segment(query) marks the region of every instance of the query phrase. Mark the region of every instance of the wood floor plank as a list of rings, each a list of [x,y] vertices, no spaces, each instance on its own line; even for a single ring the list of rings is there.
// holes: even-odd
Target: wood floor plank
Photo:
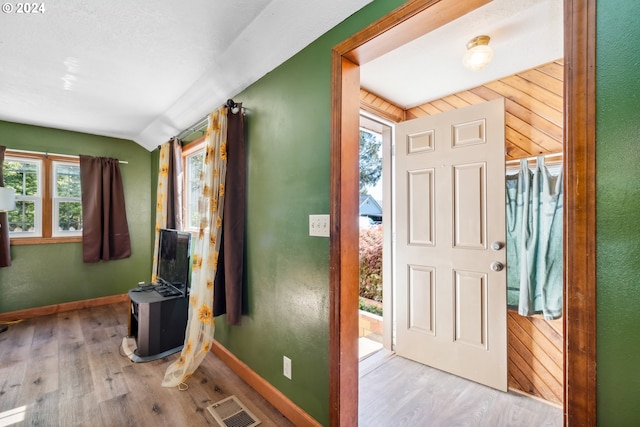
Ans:
[[[58,413],[57,423],[51,423],[51,425],[65,426],[90,427],[106,427],[117,426],[120,424],[109,424],[104,422],[97,402],[94,393],[89,392],[83,395],[69,396],[59,396]]]
[[[29,354],[33,340],[35,328],[30,322],[24,322],[12,326],[8,331],[19,331],[19,333],[11,333],[5,332],[0,335],[0,356],[4,366],[8,366],[13,363],[21,362],[27,358]]]
[[[24,404],[19,403],[19,398],[21,391],[22,384],[24,380],[27,367],[27,362],[14,362],[1,368],[0,369],[0,413],[11,410]]]
[[[32,356],[27,359],[27,367],[21,387],[20,402],[30,402],[35,400],[50,393],[56,392],[59,388],[59,378],[58,374],[59,358],[59,348],[57,340],[34,341],[31,350]]]
[[[54,425],[51,421],[59,419],[59,406],[58,393],[55,391],[40,394],[31,404],[27,405],[24,414],[24,425],[39,426],[47,426]]]
[[[72,312],[58,313],[55,317],[57,323],[56,327],[58,339],[61,343],[65,343],[83,341],[84,337],[81,324],[78,315],[78,311]]]
[[[133,427],[151,425],[150,423],[154,421],[156,426],[166,425],[160,420],[149,421],[147,417],[140,416],[139,410],[136,406],[136,401],[132,399],[130,395],[124,394],[99,403],[99,411],[103,422],[105,426],[114,426]]]
[[[57,342],[58,339],[57,322],[52,322],[50,316],[43,318],[32,318],[25,321],[34,325],[34,333],[32,347],[42,343],[47,343],[52,341]]]
[[[165,388],[161,387],[162,378],[167,365],[162,360],[145,363],[135,363],[128,366],[123,369],[131,391],[129,399],[136,403],[137,412],[144,421],[143,425],[158,425],[158,423],[173,423],[177,425],[183,419],[190,419],[193,425],[200,425],[205,422],[204,415],[192,401],[188,398],[188,394],[183,395],[177,388]]]
[[[118,344],[106,339],[101,343],[91,344],[86,347],[89,354],[89,362],[92,381],[97,401],[101,402],[105,400],[110,400],[116,397],[126,394],[130,391],[120,363],[123,359],[118,352],[119,348]]]
[[[61,398],[71,399],[89,394],[93,391],[93,383],[90,366],[87,353],[87,345],[81,341],[61,344],[63,348],[60,353],[58,370],[59,372],[59,379]]]

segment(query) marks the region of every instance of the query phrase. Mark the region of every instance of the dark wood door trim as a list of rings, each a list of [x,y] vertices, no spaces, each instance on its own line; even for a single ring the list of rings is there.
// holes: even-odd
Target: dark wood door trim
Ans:
[[[596,225],[595,114],[595,41],[596,0],[564,0],[565,24],[565,85],[564,108],[565,125],[564,144],[565,197],[564,214],[564,321],[565,335],[564,373],[565,425],[576,426],[596,426]]]
[[[359,65],[395,48],[407,41],[407,34],[414,38],[455,19],[489,1],[481,0],[460,2],[456,0],[415,0],[409,2],[335,46],[332,55],[331,172],[330,195],[331,202],[329,366],[330,378],[330,426],[357,425],[358,409],[357,307],[358,281],[358,243],[357,233],[358,197],[358,121]],[[565,195],[565,356],[564,406],[565,425],[596,426],[595,321],[596,310],[595,211],[595,0],[565,0],[565,135],[564,139]],[[416,22],[420,23],[421,31],[415,31]]]
[[[330,196],[331,200],[330,213],[330,304],[329,349],[330,426],[357,426],[358,414],[358,314],[359,237],[357,220],[359,204],[352,201],[354,194],[357,200],[359,188],[359,67],[334,51],[333,55],[332,86],[332,114],[330,184]]]

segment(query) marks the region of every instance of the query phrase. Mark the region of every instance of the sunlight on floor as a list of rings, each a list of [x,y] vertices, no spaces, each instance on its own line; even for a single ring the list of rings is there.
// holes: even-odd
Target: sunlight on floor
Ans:
[[[26,406],[23,406],[16,408],[0,413],[0,427],[9,426],[24,421],[25,417]]]

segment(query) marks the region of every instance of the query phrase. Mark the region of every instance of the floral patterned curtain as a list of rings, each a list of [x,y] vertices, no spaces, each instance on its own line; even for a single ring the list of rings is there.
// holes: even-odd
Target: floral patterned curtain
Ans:
[[[152,273],[152,283],[157,280],[157,270],[158,250],[159,230],[165,228],[182,230],[182,182],[183,178],[182,169],[182,148],[181,141],[174,137],[173,139],[165,143],[160,147],[159,170],[158,174],[155,237]]]
[[[205,160],[201,179],[202,191],[198,204],[199,229],[193,257],[188,320],[184,346],[178,359],[167,368],[162,386],[167,387],[174,387],[184,383],[197,368],[210,350],[214,336],[215,325],[212,308],[213,294],[213,285],[218,263],[223,214],[227,157],[227,108],[223,107],[209,115],[205,141]]]

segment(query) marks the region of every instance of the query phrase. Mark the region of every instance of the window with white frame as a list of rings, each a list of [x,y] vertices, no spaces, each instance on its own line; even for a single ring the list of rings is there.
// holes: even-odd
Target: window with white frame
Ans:
[[[42,237],[42,198],[43,194],[42,183],[42,161],[38,159],[10,157],[6,156],[3,166],[3,175],[5,187],[13,188],[16,198],[16,210],[8,212],[10,238],[36,237]]]
[[[16,210],[8,212],[9,234],[13,244],[27,244],[48,243],[54,241],[81,241],[82,233],[82,212],[79,162],[75,157],[49,156],[45,154],[33,153],[24,154],[7,150],[3,167],[4,186],[14,189],[16,196]]]
[[[80,173],[79,164],[66,162],[53,161],[53,183],[55,183],[52,194],[52,236],[82,236],[82,209],[81,196]]]
[[[203,143],[196,143],[189,147],[183,151],[185,177],[184,200],[184,229],[190,231],[195,231],[199,228],[198,219],[198,201],[201,191],[202,174],[204,165],[205,148]]]

